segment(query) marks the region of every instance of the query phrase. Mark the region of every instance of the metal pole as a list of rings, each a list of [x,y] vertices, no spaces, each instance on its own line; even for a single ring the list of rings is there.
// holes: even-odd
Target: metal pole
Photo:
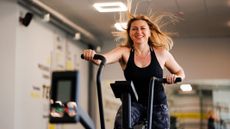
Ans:
[[[122,99],[122,119],[123,117],[122,121],[122,125],[123,129],[131,129],[131,94],[129,93],[125,93],[121,95]]]
[[[101,80],[100,82],[102,68],[104,65],[105,64],[100,64],[99,69],[97,73],[97,90],[98,96],[99,110],[100,115],[101,129],[105,129],[104,115],[103,106],[102,94],[101,89]]]
[[[153,77],[150,81],[149,88],[149,92],[148,103],[148,107],[147,111],[148,109],[147,114],[147,129],[152,129],[152,121],[153,109],[154,95],[154,91],[155,77]]]

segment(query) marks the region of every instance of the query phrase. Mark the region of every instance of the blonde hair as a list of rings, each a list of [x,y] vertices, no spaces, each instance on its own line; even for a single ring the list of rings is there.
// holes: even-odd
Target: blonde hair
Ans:
[[[166,50],[170,50],[173,46],[173,41],[171,37],[169,36],[173,34],[174,33],[164,32],[160,29],[171,23],[174,23],[178,21],[179,20],[177,16],[171,13],[163,13],[159,14],[155,13],[157,14],[152,15],[149,17],[148,17],[144,15],[130,16],[130,18],[128,22],[126,31],[122,32],[114,32],[113,34],[121,39],[122,42],[121,42],[120,46],[130,47],[130,49],[133,45],[133,42],[130,37],[129,34],[130,28],[132,23],[137,20],[141,20],[145,21],[148,25],[151,32],[151,35],[148,42],[150,46],[155,47],[162,47],[166,49]]]
[[[151,35],[149,39],[149,45],[153,47],[162,47],[168,50],[172,49],[173,45],[173,41],[171,37],[169,35],[173,33],[163,32],[161,29],[161,27],[163,27],[168,24],[169,23],[167,23],[169,19],[167,19],[167,15],[163,15],[153,16],[153,14],[150,18],[144,15],[139,15],[137,16],[133,16],[128,22],[126,31],[122,32],[117,32],[113,33],[114,35],[120,37],[120,39],[123,39],[120,45],[121,46],[131,47],[130,48],[133,46],[133,42],[130,37],[129,34],[130,28],[132,23],[137,20],[141,20],[145,21],[148,25],[151,33]],[[174,17],[170,17],[168,18],[172,18]],[[162,21],[165,20],[166,22]],[[164,18],[166,19],[163,19]]]

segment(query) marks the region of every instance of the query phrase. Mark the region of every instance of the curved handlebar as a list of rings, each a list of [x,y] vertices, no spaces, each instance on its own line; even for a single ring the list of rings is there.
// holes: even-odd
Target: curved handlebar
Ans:
[[[167,79],[166,78],[162,78],[152,77],[151,82],[150,80],[149,95],[148,105],[147,122],[148,120],[147,125],[147,129],[152,129],[152,115],[151,115],[153,112],[154,96],[154,86],[155,82],[163,83],[167,83]],[[178,77],[176,78],[174,83],[181,82],[182,80],[182,78]]]
[[[162,83],[167,83],[167,79],[165,78],[154,78],[157,82]],[[177,83],[182,81],[182,78],[181,77],[177,77],[174,83]]]
[[[103,55],[95,54],[93,58],[93,59],[100,60],[101,60],[97,73],[97,81],[96,79],[97,85],[97,89],[98,99],[99,111],[100,117],[101,129],[105,129],[105,121],[104,117],[103,104],[102,96],[101,83],[101,74],[103,67],[104,66],[106,62],[106,58]],[[81,58],[84,59],[84,55],[82,54],[81,53]]]
[[[101,60],[101,64],[105,64],[106,60],[106,59],[103,55],[97,54],[95,54],[93,58],[93,59],[100,60]],[[81,58],[84,59],[84,56],[85,55],[81,54]]]

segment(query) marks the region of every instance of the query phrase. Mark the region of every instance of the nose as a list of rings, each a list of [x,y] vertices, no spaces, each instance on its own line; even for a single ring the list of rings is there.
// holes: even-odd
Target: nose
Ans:
[[[136,31],[138,33],[142,32],[141,29],[142,28],[137,28]]]

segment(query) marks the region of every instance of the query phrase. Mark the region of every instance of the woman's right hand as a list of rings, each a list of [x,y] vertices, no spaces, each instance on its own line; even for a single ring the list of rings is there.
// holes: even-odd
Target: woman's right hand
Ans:
[[[82,53],[84,57],[85,60],[89,61],[93,61],[93,58],[96,53],[94,50],[90,49],[83,50],[83,53]]]
[[[97,65],[101,64],[100,63],[100,60],[97,60],[93,59],[95,54],[96,54],[95,50],[90,49],[86,49],[85,51],[84,49],[82,54],[83,54],[85,60],[89,61]]]

